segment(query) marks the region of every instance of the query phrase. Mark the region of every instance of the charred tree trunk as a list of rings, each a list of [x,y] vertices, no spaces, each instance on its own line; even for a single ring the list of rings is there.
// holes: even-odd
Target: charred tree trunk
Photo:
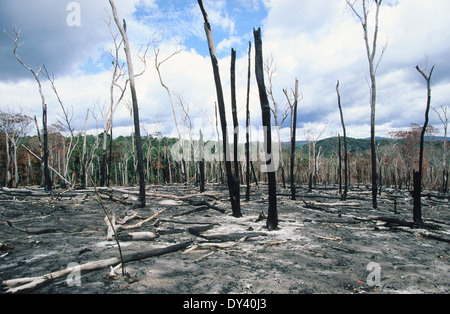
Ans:
[[[427,103],[425,115],[425,122],[421,131],[420,143],[419,164],[419,171],[414,173],[414,197],[413,220],[416,223],[423,223],[422,219],[421,210],[421,193],[422,187],[423,165],[424,143],[425,134],[429,121],[429,113],[431,106],[431,79],[434,69],[434,65],[432,68],[428,77],[417,65],[416,70],[423,76],[427,83]]]
[[[274,230],[278,228],[277,198],[276,197],[276,181],[274,160],[272,152],[271,120],[271,112],[264,80],[263,55],[262,47],[261,28],[254,30],[255,46],[256,53],[255,58],[256,77],[258,85],[261,106],[262,114],[262,121],[264,129],[265,148],[266,160],[266,169],[268,180],[269,206],[268,212],[267,225],[268,230]]]
[[[291,137],[290,168],[290,174],[291,194],[291,198],[292,200],[296,200],[295,178],[294,175],[295,152],[296,144],[296,137],[297,119],[298,97],[298,81],[297,79],[295,83],[294,102],[292,115],[291,132]]]
[[[250,97],[250,90],[251,68],[251,42],[249,42],[248,59],[248,70],[247,91],[246,114],[246,144],[245,148],[246,158],[246,180],[247,184],[246,191],[246,201],[250,201],[250,180],[251,182],[250,175],[250,132],[249,128],[250,126],[250,111],[249,107]]]
[[[199,149],[199,160],[200,186],[200,191],[201,193],[205,192],[205,163],[203,151],[203,135],[201,130],[200,130]]]
[[[239,170],[238,149],[239,129],[237,113],[236,88],[236,78],[235,74],[236,62],[236,51],[232,48],[231,55],[231,67],[230,71],[231,79],[231,95],[232,109],[232,113],[234,132],[233,131],[234,137],[234,183],[233,181],[234,189],[234,198],[237,200],[235,201],[240,203],[240,191]]]
[[[341,98],[339,88],[339,80],[336,87],[338,99],[338,105],[340,113],[342,128],[343,128],[344,154],[344,191],[342,195],[342,199],[344,200],[347,198],[348,188],[348,152],[347,141],[346,130],[343,113],[341,103]]]
[[[339,193],[341,196],[342,199],[342,163],[341,158],[342,160],[341,145],[341,138],[339,133],[338,136],[338,177],[339,189]]]
[[[413,222],[419,224],[423,223],[422,219],[421,210],[421,186],[422,176],[420,171],[414,171],[413,178]]]
[[[198,0],[199,5],[205,22],[204,26],[209,48],[213,70],[218,101],[218,105],[221,123],[223,140],[223,148],[225,155],[225,162],[228,185],[233,214],[234,217],[242,217],[239,199],[236,199],[235,185],[232,173],[231,159],[229,155],[228,135],[226,118],[225,105],[221,80],[218,62],[216,55],[212,32],[208,16],[203,5],[202,0]]]
[[[126,25],[124,20],[122,25],[119,20],[116,7],[113,0],[109,0],[112,9],[115,22],[121,34],[124,41],[124,48],[126,56],[128,68],[128,72],[132,99],[133,112],[134,116],[135,136],[135,140],[137,156],[137,165],[139,177],[139,189],[140,193],[139,198],[139,204],[141,207],[145,207],[146,200],[145,189],[145,175],[144,170],[143,157],[142,142],[140,133],[139,110],[138,101],[136,91],[134,69],[133,67],[129,42],[126,30]]]

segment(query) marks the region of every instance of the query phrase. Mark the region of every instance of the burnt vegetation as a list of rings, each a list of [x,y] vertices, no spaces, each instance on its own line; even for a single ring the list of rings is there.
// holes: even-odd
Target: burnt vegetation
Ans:
[[[55,81],[44,67],[35,72],[29,68],[41,88],[40,72],[44,70],[63,111],[62,121],[47,126],[47,106],[42,93],[43,122],[22,112],[0,110],[0,279],[5,292],[81,293],[86,292],[214,293],[415,292],[447,293],[448,289],[449,200],[448,179],[447,110],[431,107],[431,76],[416,68],[427,81],[428,103],[424,104],[425,125],[411,124],[410,130],[390,133],[390,138],[375,138],[376,68],[376,31],[371,46],[367,38],[368,23],[365,4],[361,13],[347,0],[363,26],[370,66],[371,111],[372,131],[369,139],[355,139],[347,136],[345,126],[345,95],[340,94],[338,81],[336,114],[341,116],[343,135],[325,139],[311,135],[306,142],[296,142],[297,120],[301,112],[301,87],[296,77],[293,89],[284,91],[289,105],[281,120],[291,119],[291,141],[273,145],[271,127],[278,127],[277,107],[273,98],[270,67],[264,68],[262,29],[254,29],[254,52],[249,42],[246,126],[250,125],[249,99],[251,79],[257,81],[262,117],[261,125],[265,127],[264,142],[252,142],[247,132],[244,158],[240,158],[238,136],[229,139],[228,121],[232,121],[234,130],[238,127],[235,76],[236,50],[231,51],[230,75],[232,103],[226,105],[209,17],[202,1],[198,0],[204,23],[217,95],[216,120],[217,138],[213,140],[191,140],[180,143],[180,138],[169,138],[158,132],[140,134],[138,95],[134,83],[142,73],[134,74],[125,24],[119,17],[114,2],[110,0],[113,15],[109,24],[116,48],[112,54],[114,70],[111,87],[111,108],[94,108],[86,113],[86,119],[103,117],[106,126],[90,136],[85,130],[72,130],[70,115],[57,92]],[[113,137],[113,112],[128,92],[132,96],[128,106],[136,132],[128,136]],[[382,280],[372,285],[367,276],[366,266],[374,262],[382,265]],[[445,137],[437,137],[440,127],[427,124],[433,110],[443,122]],[[177,53],[155,64],[162,86],[167,92],[174,111],[174,95],[163,82],[160,66]],[[264,160],[250,160],[250,152],[255,146],[263,152]],[[189,110],[177,95],[185,124],[189,124]],[[16,32],[12,37],[15,55],[20,46],[20,32]],[[119,65],[118,54],[124,48],[128,64]],[[79,275],[82,284],[65,280]],[[211,149],[207,153],[218,158],[208,159],[204,156],[206,147]],[[231,119],[225,115],[229,105],[233,114]],[[120,99],[114,99],[114,89],[119,90]],[[115,34],[112,27],[113,19],[119,33]],[[378,10],[382,2],[376,0],[378,28]],[[279,159],[275,158],[275,150],[279,150]]]

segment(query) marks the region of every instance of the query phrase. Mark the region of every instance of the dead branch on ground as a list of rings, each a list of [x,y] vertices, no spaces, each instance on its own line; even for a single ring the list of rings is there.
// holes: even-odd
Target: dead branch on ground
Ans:
[[[2,282],[1,287],[7,289],[6,292],[11,294],[16,293],[25,293],[34,291],[50,283],[54,280],[68,275],[76,271],[82,271],[84,272],[97,270],[117,265],[121,263],[121,259],[117,257],[113,258],[90,262],[78,266],[72,267],[57,271],[41,276],[16,279],[7,280]],[[122,259],[124,263],[141,260],[174,252],[185,249],[192,244],[191,240],[177,244],[162,248],[148,250],[143,252],[131,253],[123,255]]]
[[[116,221],[115,213],[111,215],[111,220],[106,217],[104,219],[106,223],[108,228],[107,233],[107,240],[110,241],[113,239],[114,233],[114,229],[117,233],[118,230],[126,230],[135,229],[139,228],[146,223],[156,219],[159,215],[166,211],[169,208],[164,208],[152,216],[133,225],[123,225],[127,222],[137,217],[137,213],[134,213],[133,215],[125,217],[124,220],[120,221]]]

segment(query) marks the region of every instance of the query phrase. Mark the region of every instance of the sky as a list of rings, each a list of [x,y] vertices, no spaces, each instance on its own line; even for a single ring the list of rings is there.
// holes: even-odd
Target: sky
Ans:
[[[204,4],[210,19],[220,68],[227,109],[228,124],[232,126],[230,76],[231,48],[237,49],[237,101],[240,126],[245,124],[245,114],[249,42],[253,42],[253,28],[262,29],[264,60],[272,60],[272,89],[279,108],[279,124],[287,102],[282,89],[293,90],[297,78],[302,98],[298,108],[297,140],[343,135],[337,103],[336,84],[339,79],[342,105],[348,137],[370,138],[370,106],[369,69],[361,24],[343,0],[206,0]],[[21,112],[40,120],[42,115],[38,86],[31,73],[19,64],[12,53],[14,30],[21,29],[19,55],[26,64],[36,71],[44,64],[53,79],[64,106],[71,114],[71,127],[78,131],[83,131],[87,112],[86,128],[91,135],[102,131],[107,110],[110,105],[110,88],[113,71],[111,52],[115,46],[108,27],[111,11],[108,0],[80,0],[76,1],[54,0],[1,0],[0,5],[0,102],[0,108]],[[160,69],[163,80],[173,94],[176,118],[183,137],[188,133],[185,128],[190,122],[183,118],[180,99],[189,115],[193,138],[198,137],[200,128],[207,139],[214,138],[216,94],[211,63],[200,9],[196,0],[116,0],[119,17],[126,20],[135,72],[145,71],[136,81],[143,135],[161,133],[167,136],[177,136],[172,108],[166,90],[161,86],[155,67],[155,51],[159,51],[160,60],[180,51],[162,64]],[[380,57],[377,74],[376,136],[389,137],[390,132],[408,130],[411,123],[424,124],[427,95],[426,82],[414,67],[418,65],[428,73],[435,64],[432,85],[432,103],[433,107],[450,106],[450,21],[445,13],[450,11],[450,0],[384,0],[380,14],[377,63]],[[129,89],[114,115],[114,136],[130,135],[132,122],[128,107],[131,97]],[[250,102],[252,137],[262,129],[261,111],[254,69],[254,50],[252,50],[252,72]],[[46,78],[40,75],[48,109],[49,124],[62,120],[62,110]],[[281,140],[288,141],[290,134],[290,117],[280,127]],[[430,122],[443,135],[443,126],[436,112],[430,111]],[[371,4],[368,29],[372,30],[375,7]],[[141,58],[148,44],[149,49],[143,64]],[[111,26],[113,36],[119,33],[113,22]],[[354,7],[360,11],[361,4],[359,0]],[[121,62],[126,62],[121,48]],[[241,142],[246,138],[241,131]]]

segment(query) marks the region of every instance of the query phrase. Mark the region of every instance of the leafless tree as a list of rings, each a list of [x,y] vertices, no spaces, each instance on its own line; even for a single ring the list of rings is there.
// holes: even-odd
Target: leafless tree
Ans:
[[[415,223],[423,223],[421,213],[421,197],[422,185],[423,169],[423,165],[424,145],[425,135],[429,121],[429,114],[431,106],[431,80],[433,72],[435,67],[433,66],[428,75],[418,66],[416,66],[417,71],[419,72],[426,81],[427,85],[427,102],[425,116],[425,121],[421,131],[420,140],[419,166],[419,171],[414,173],[414,200],[413,219]]]
[[[28,132],[32,122],[32,118],[23,113],[22,109],[18,112],[14,112],[9,108],[5,110],[0,109],[0,129],[5,134],[6,154],[6,164],[5,162],[6,170],[6,185],[17,187],[19,183],[19,176],[17,152],[21,140]],[[11,158],[13,163],[14,176],[12,176],[10,169]],[[10,145],[12,149],[11,152]]]
[[[38,85],[39,91],[41,98],[42,111],[43,137],[43,155],[42,162],[43,166],[44,182],[45,190],[49,192],[52,188],[52,185],[49,168],[49,164],[48,159],[49,159],[48,150],[48,141],[47,118],[47,106],[41,83],[39,77],[39,75],[43,68],[42,66],[36,71],[31,68],[23,62],[17,51],[19,47],[23,45],[23,42],[19,42],[21,35],[21,30],[15,29],[15,37],[10,36],[4,29],[4,33],[13,41],[14,45],[13,53],[19,63],[26,69],[31,72],[36,81]]]
[[[208,16],[203,4],[202,0],[197,0],[204,19],[204,26],[209,48],[213,70],[216,89],[217,99],[220,118],[221,122],[223,143],[223,147],[225,158],[225,162],[230,199],[232,206],[233,216],[238,218],[242,216],[239,202],[235,195],[237,193],[232,174],[231,160],[229,153],[228,135],[225,106],[223,90],[220,75],[218,60],[216,55],[214,42],[211,27]]]
[[[234,137],[234,182],[234,187],[236,202],[240,202],[240,193],[239,170],[238,145],[239,137],[239,129],[237,109],[236,88],[236,50],[232,49],[231,52],[231,66],[230,70],[231,94],[232,113],[234,132],[233,131]]]
[[[442,115],[437,109],[437,108],[432,107],[432,108],[438,116],[443,125],[444,129],[443,151],[442,161],[443,167],[442,188],[443,193],[447,193],[448,187],[449,176],[447,166],[447,146],[448,124],[448,120],[449,122],[448,113],[448,106],[441,105],[440,108],[442,112]]]
[[[344,191],[342,197],[343,201],[347,198],[348,188],[348,153],[347,140],[346,129],[344,119],[341,102],[341,97],[339,87],[339,81],[337,81],[336,89],[337,93],[338,101],[338,105],[340,113],[342,128],[343,128],[344,154]],[[338,157],[341,158],[341,156]]]
[[[261,30],[259,27],[256,31],[254,28],[255,48],[255,69],[257,84],[258,82],[259,96],[261,105],[262,117],[264,129],[265,148],[266,160],[266,168],[268,180],[269,206],[267,221],[266,223],[268,230],[274,230],[278,228],[277,196],[276,195],[276,181],[275,170],[273,169],[274,165],[274,159],[272,151],[271,119],[271,112],[267,92],[264,81],[263,56]]]
[[[295,81],[295,88],[293,92],[294,101],[292,101],[289,96],[287,89],[284,89],[283,91],[286,97],[291,113],[291,137],[290,160],[290,173],[291,195],[291,199],[296,201],[296,193],[294,171],[295,158],[296,140],[297,117],[298,105],[300,98],[298,89],[299,87],[299,82],[297,78]]]
[[[246,142],[245,146],[246,162],[246,180],[247,184],[246,189],[246,201],[250,201],[250,165],[251,167],[250,160],[250,105],[250,96],[251,64],[251,48],[252,44],[249,41],[248,58],[248,66],[247,85],[247,89],[246,112]]]
[[[139,202],[141,207],[145,207],[146,200],[145,187],[146,184],[145,179],[143,160],[142,139],[141,138],[140,131],[139,108],[136,90],[135,78],[135,74],[133,66],[129,42],[125,24],[125,20],[123,20],[123,24],[120,22],[115,4],[113,0],[109,0],[113,14],[114,20],[120,32],[124,42],[124,47],[128,68],[129,83],[130,85],[133,108],[134,119],[135,133],[135,139],[136,145],[137,157],[139,180]]]
[[[264,63],[264,70],[266,74],[267,78],[267,94],[272,103],[273,107],[270,108],[272,112],[278,140],[280,159],[281,176],[282,180],[283,188],[286,188],[285,171],[285,167],[282,150],[283,146],[281,142],[280,131],[280,127],[284,122],[287,119],[290,108],[289,106],[284,107],[286,108],[281,113],[281,120],[278,119],[280,109],[273,90],[273,78],[276,73],[276,67],[274,64],[274,59],[272,55],[268,57]]]
[[[317,142],[322,136],[326,130],[328,126],[328,120],[317,135],[313,130],[306,130],[305,136],[307,141],[308,147],[309,166],[308,168],[310,179],[310,185],[309,189],[311,190],[313,183],[315,184],[317,180],[318,176],[318,167],[320,156],[320,150],[316,153]]]
[[[160,57],[161,51],[158,45],[162,39],[155,34],[153,41],[154,57],[154,66],[157,72],[159,80],[161,85],[166,91],[171,105],[174,121],[178,136],[178,142],[180,154],[182,159],[181,162],[182,167],[183,181],[186,182],[187,180],[187,175],[186,162],[184,158],[181,131],[180,131],[174,102],[172,92],[163,79],[161,69],[162,65],[175,56],[181,53],[184,50],[181,48],[177,48],[174,52],[170,53],[167,57],[163,58]]]
[[[379,27],[379,14],[382,2],[381,0],[361,0],[362,6],[362,12],[356,9],[356,4],[359,0],[353,1],[346,0],[348,5],[360,21],[363,29],[365,45],[369,64],[370,78],[370,92],[371,100],[370,98],[371,116],[371,147],[372,169],[372,205],[375,210],[377,207],[377,174],[376,151],[375,124],[375,109],[377,96],[376,77],[377,69],[385,50],[386,46],[385,45],[378,61],[376,63],[377,46]],[[369,23],[368,19],[370,10],[369,5],[372,1],[375,3],[376,7],[373,35],[369,33]]]

